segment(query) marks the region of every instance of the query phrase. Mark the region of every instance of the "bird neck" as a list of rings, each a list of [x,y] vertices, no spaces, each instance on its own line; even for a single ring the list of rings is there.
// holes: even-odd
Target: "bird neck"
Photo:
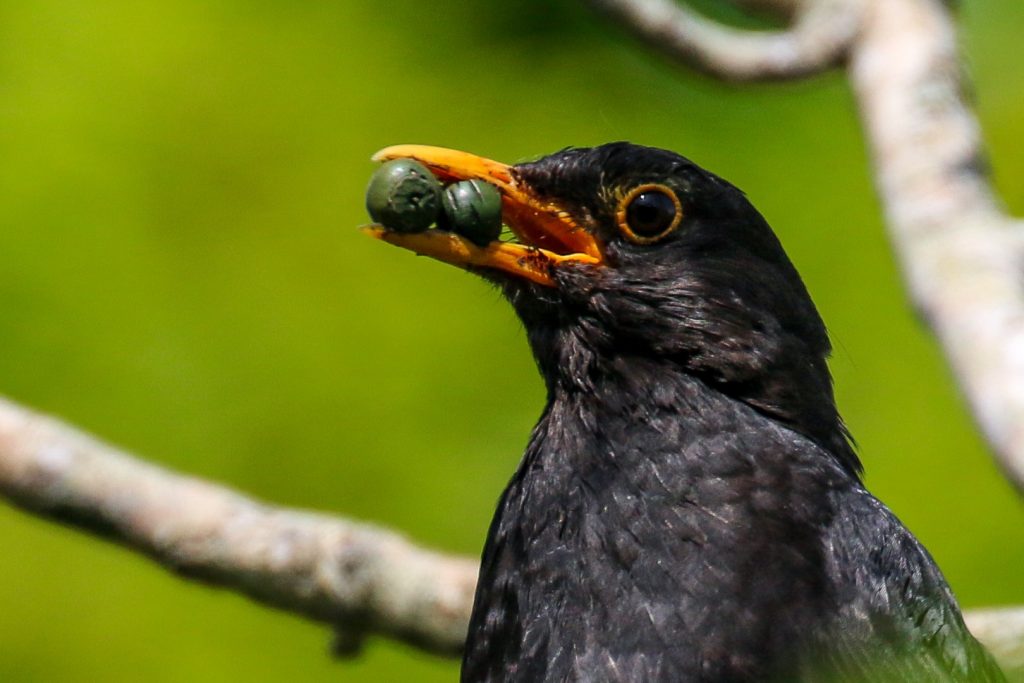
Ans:
[[[778,471],[811,468],[841,474],[846,468],[823,447],[746,403],[715,389],[671,364],[644,358],[621,356],[602,364],[603,372],[591,379],[585,392],[576,385],[556,384],[535,430],[516,479],[529,479],[538,474],[554,496],[586,480],[611,482],[641,493],[672,478],[682,489],[705,478],[718,479],[724,471]],[[652,479],[651,467],[660,470]],[[694,502],[713,505],[713,500]]]
[[[531,347],[547,386],[550,404],[579,405],[580,409],[595,415],[623,409],[630,402],[639,407],[647,406],[652,395],[674,395],[680,386],[696,387],[729,400],[739,401],[774,423],[803,435],[826,451],[850,474],[859,479],[862,468],[835,403],[831,377],[824,356],[808,354],[805,348],[785,349],[756,374],[730,374],[696,365],[686,356],[654,357],[641,351],[618,348],[613,340],[605,339],[599,326],[576,319],[566,324],[528,327]]]

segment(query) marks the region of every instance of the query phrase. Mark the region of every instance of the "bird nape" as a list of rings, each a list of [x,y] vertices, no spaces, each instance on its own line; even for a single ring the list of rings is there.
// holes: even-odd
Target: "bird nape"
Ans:
[[[499,286],[520,316],[547,389],[547,402],[520,465],[502,496],[486,542],[462,668],[462,681],[1002,681],[1003,675],[967,630],[950,589],[929,554],[895,516],[863,487],[861,467],[835,404],[826,358],[831,350],[824,326],[798,274],[767,223],[738,188],[672,152],[622,142],[567,150],[512,167],[453,150],[410,145],[387,148],[376,159],[414,158],[443,180],[485,179],[502,193],[504,220],[519,241],[477,246],[441,230],[410,235],[374,228],[379,239],[470,269]]]

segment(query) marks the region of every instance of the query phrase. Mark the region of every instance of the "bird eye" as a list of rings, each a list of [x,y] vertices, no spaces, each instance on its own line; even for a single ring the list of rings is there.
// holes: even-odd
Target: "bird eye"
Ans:
[[[648,184],[634,188],[621,200],[616,218],[619,228],[626,238],[638,244],[650,244],[659,240],[677,228],[683,216],[681,204],[676,194],[666,186],[655,184]]]

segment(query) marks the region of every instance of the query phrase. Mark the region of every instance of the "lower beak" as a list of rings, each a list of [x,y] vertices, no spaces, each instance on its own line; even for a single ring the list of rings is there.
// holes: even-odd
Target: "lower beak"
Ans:
[[[548,286],[554,286],[553,269],[568,263],[595,265],[602,262],[601,252],[594,236],[576,224],[568,212],[551,200],[541,198],[517,180],[511,166],[463,152],[443,148],[417,145],[399,145],[386,148],[374,155],[375,162],[408,157],[422,163],[443,182],[477,179],[494,184],[501,193],[503,220],[521,243],[493,242],[482,248],[453,233],[437,230],[415,233],[401,233],[379,226],[372,226],[366,229],[371,236],[418,253],[461,267],[494,268]]]

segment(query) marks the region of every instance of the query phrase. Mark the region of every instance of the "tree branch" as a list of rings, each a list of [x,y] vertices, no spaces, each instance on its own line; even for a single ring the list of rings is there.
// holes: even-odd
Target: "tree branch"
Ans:
[[[761,32],[730,28],[704,18],[688,8],[671,0],[587,0],[591,5],[614,18],[646,42],[672,57],[722,79],[739,82],[748,81],[793,79],[824,71],[842,60],[856,35],[863,0],[743,0],[743,4],[764,10],[769,9],[790,18],[790,29],[779,32]]]
[[[25,509],[100,535],[143,553],[177,574],[241,592],[256,600],[333,626],[339,634],[335,644],[340,654],[354,652],[365,635],[377,632],[435,653],[454,655],[461,651],[476,583],[477,565],[473,560],[446,556],[414,546],[393,532],[338,518],[267,506],[230,490],[144,463],[53,420],[0,399],[0,494]]]
[[[968,627],[978,640],[984,644],[1006,672],[1024,670],[1024,608],[1015,607],[996,609],[981,609],[965,612],[964,616]]]
[[[871,0],[860,37],[852,49],[850,74],[872,149],[878,187],[884,201],[890,235],[900,257],[904,274],[914,303],[938,337],[976,417],[1008,478],[1024,493],[1024,265],[1024,224],[1004,214],[991,188],[979,125],[964,96],[965,84],[958,60],[955,29],[948,7],[942,0]]]
[[[477,574],[477,562],[418,548],[393,532],[344,519],[265,505],[231,490],[142,462],[62,423],[0,398],[0,496],[29,511],[104,537],[150,557],[171,572],[245,594],[256,601],[330,625],[337,631],[336,652],[353,655],[366,635],[381,634],[437,654],[457,656],[465,636]],[[1024,607],[967,613],[968,625],[1005,666],[1024,666]]]

